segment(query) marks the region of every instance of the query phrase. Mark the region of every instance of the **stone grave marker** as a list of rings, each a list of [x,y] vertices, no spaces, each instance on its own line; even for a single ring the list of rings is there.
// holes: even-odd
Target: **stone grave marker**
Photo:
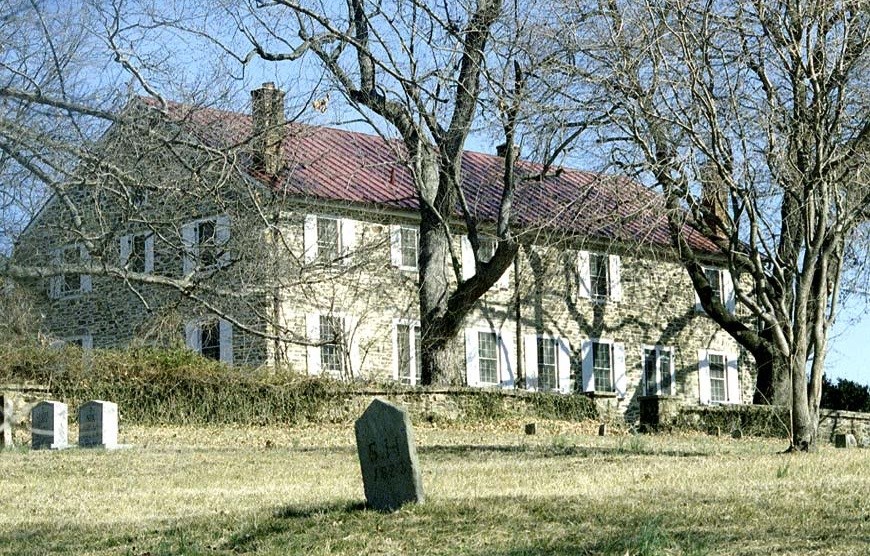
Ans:
[[[118,447],[118,413],[117,404],[98,400],[93,400],[84,404],[79,408],[78,417],[79,430],[78,445],[83,448],[100,448],[113,449]]]
[[[424,498],[421,473],[417,456],[413,431],[410,420],[405,410],[393,404],[380,399],[375,399],[355,423],[355,431],[365,493],[368,506],[379,511],[394,511],[407,502],[422,502]]]
[[[13,447],[13,426],[12,428],[13,409],[12,400],[7,396],[0,395],[0,419],[0,447]]]
[[[528,423],[526,424],[525,425],[525,434],[528,435],[535,435],[537,432],[537,423]]]
[[[32,431],[32,449],[62,449],[68,447],[67,441],[68,435],[68,409],[67,404],[56,401],[43,401],[35,406],[31,411]]]
[[[855,436],[851,434],[835,434],[834,441],[835,439],[835,446],[838,448],[853,448],[857,447],[857,442]]]

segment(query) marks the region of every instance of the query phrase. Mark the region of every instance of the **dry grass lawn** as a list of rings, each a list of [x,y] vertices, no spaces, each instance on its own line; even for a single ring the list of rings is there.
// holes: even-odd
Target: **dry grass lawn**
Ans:
[[[539,554],[689,555],[762,554],[870,554],[870,450],[838,450],[825,446],[816,454],[793,456],[778,454],[783,441],[717,439],[705,436],[595,436],[591,427],[554,422],[540,423],[537,436],[522,435],[522,423],[510,422],[491,426],[439,428],[421,425],[416,428],[427,502],[389,515],[366,510],[351,426],[292,428],[165,428],[123,427],[121,440],[136,447],[113,452],[90,451],[32,452],[17,449],[0,453],[0,554],[127,554],[132,555],[195,554],[453,554],[513,556]]]

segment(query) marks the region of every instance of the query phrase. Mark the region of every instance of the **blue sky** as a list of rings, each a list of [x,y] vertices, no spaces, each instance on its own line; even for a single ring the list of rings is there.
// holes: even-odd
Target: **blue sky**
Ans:
[[[826,364],[826,372],[830,378],[845,378],[865,385],[870,384],[870,312],[865,301],[854,297],[842,310],[832,332],[829,342],[829,348]]]

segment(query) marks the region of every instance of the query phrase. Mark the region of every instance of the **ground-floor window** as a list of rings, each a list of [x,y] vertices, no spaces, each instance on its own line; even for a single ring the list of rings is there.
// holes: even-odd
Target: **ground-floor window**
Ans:
[[[645,395],[671,395],[673,392],[673,369],[672,352],[671,348],[659,346],[645,346],[643,350],[644,380],[644,391]]]
[[[421,377],[421,333],[419,325],[410,323],[396,323],[396,353],[398,365],[398,379],[400,383],[410,385],[415,385],[420,383]]]

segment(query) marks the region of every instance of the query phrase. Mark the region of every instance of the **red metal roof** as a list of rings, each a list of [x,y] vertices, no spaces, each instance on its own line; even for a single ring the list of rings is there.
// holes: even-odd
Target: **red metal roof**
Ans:
[[[288,125],[283,150],[286,167],[278,183],[290,194],[302,197],[413,211],[418,207],[418,201],[409,170],[402,162],[404,150],[400,142],[362,133],[293,123]],[[547,229],[605,241],[640,242],[649,245],[670,246],[671,242],[662,197],[632,180],[561,167],[543,180],[522,181],[517,188],[513,206],[512,223],[524,230]],[[493,155],[467,151],[463,154],[462,187],[469,205],[479,219],[495,222],[501,198],[503,159]],[[242,145],[249,141],[252,131],[251,115],[179,104],[169,104],[169,113],[172,118],[193,124],[190,129],[202,140],[216,146]],[[684,232],[691,247],[702,251],[717,252],[715,244],[692,227],[685,225]],[[523,162],[518,167],[529,175],[538,173],[540,166]],[[249,172],[253,176],[265,182],[265,177]]]

